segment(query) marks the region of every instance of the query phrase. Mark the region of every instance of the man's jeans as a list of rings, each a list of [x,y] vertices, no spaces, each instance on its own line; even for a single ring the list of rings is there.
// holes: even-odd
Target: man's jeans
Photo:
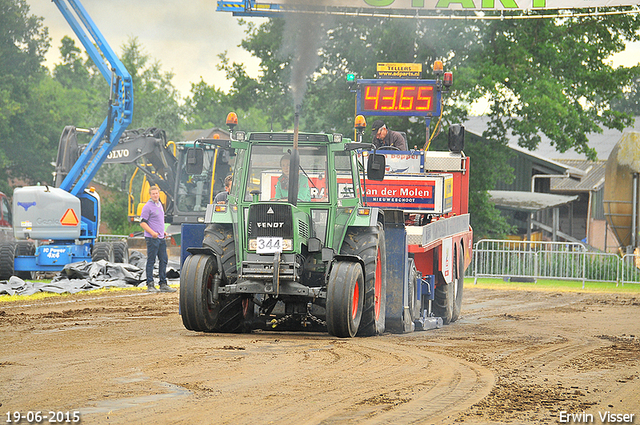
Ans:
[[[166,245],[166,240],[163,238],[157,238],[145,237],[147,249],[147,260],[146,267],[147,285],[154,283],[153,276],[153,272],[156,256],[157,256],[159,263],[159,284],[167,284],[166,273],[166,268],[168,260]]]

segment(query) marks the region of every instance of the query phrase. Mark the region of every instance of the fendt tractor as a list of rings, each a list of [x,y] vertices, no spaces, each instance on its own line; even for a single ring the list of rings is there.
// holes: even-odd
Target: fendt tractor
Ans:
[[[110,91],[107,116],[89,143],[58,187],[43,185],[15,188],[13,195],[13,231],[17,241],[0,243],[0,279],[6,279],[13,275],[28,278],[34,272],[49,272],[60,271],[69,263],[102,259],[119,262],[124,260],[128,252],[126,241],[108,242],[97,242],[101,212],[99,195],[88,186],[132,119],[133,107],[133,88],[131,76],[112,50],[84,8],[78,0],[53,0],[82,43],[91,58],[109,85]]]
[[[295,114],[294,132],[234,132],[230,141],[204,140],[199,141],[235,149],[236,158],[232,185],[227,204],[209,205],[205,217],[206,227],[199,242],[197,226],[183,226],[183,264],[181,272],[179,308],[185,328],[205,332],[246,332],[256,329],[297,330],[324,330],[337,337],[369,336],[388,331],[399,333],[434,328],[457,320],[460,315],[463,292],[464,271],[471,261],[472,231],[469,225],[468,202],[469,161],[462,151],[465,129],[457,124],[449,127],[449,152],[382,150],[362,141],[366,115],[423,115],[427,122],[441,114],[441,92],[452,84],[451,73],[443,75],[440,62],[434,80],[358,80],[354,90],[357,94],[356,142],[337,134],[314,134],[298,132],[299,110]]]

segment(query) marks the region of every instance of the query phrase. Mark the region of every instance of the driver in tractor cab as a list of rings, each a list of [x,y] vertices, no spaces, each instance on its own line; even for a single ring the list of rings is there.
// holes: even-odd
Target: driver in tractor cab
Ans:
[[[282,170],[282,174],[278,179],[275,189],[275,199],[283,199],[288,198],[289,179],[290,169],[290,154],[284,154],[280,160],[280,165]],[[311,201],[311,194],[308,182],[308,178],[303,174],[299,174],[298,200],[305,202]]]
[[[399,132],[387,129],[385,123],[381,120],[375,120],[372,125],[373,140],[372,143],[378,148],[386,146],[393,146],[402,151],[408,151],[407,142],[401,133]]]

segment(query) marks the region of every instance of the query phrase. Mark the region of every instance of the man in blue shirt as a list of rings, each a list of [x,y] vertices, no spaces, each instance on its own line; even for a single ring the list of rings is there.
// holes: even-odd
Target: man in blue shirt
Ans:
[[[160,199],[160,188],[155,185],[150,187],[149,191],[150,197],[149,201],[143,206],[141,214],[141,226],[144,230],[145,239],[147,248],[146,278],[148,292],[174,292],[177,290],[167,285],[166,270],[168,259],[164,229],[165,225],[164,220],[164,210]],[[159,266],[159,290],[154,286],[153,271],[156,257],[158,258]]]

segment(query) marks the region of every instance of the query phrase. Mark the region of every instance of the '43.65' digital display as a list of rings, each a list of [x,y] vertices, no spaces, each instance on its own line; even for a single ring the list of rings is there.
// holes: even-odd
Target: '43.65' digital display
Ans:
[[[358,91],[358,108],[360,113],[374,115],[429,115],[435,113],[438,108],[438,93],[435,85],[431,82],[418,81],[409,83],[403,82],[376,82],[370,83],[360,83]]]

